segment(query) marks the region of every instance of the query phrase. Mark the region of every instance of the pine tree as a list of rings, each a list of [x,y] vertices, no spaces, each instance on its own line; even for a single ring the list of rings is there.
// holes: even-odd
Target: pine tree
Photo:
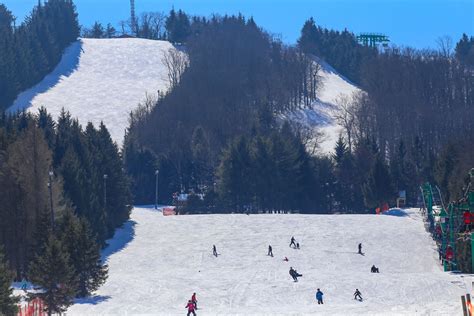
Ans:
[[[4,315],[8,316],[12,315],[16,315],[18,298],[13,296],[13,289],[11,288],[11,284],[13,280],[13,275],[9,269],[6,261],[5,260],[2,247],[0,247],[0,315]]]
[[[74,274],[74,268],[71,264],[69,254],[60,241],[50,234],[43,254],[36,257],[29,267],[29,279],[35,284],[41,287],[44,292],[36,294],[45,302],[48,315],[55,313],[64,313],[73,302],[77,287],[77,280]]]
[[[363,189],[364,193],[364,198],[366,206],[370,208],[381,207],[383,203],[388,202],[394,198],[394,191],[388,167],[387,166],[380,155],[377,155],[375,162]]]
[[[59,232],[60,238],[65,248],[68,252],[70,256],[71,262],[78,280],[76,292],[78,297],[84,297],[89,295],[100,287],[105,281],[107,277],[107,266],[101,263],[100,247],[92,233],[88,223],[84,218],[80,220],[69,211],[63,217]]]

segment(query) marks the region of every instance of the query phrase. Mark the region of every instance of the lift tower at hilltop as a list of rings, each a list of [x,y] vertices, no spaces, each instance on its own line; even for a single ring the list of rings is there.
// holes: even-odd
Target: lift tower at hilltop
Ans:
[[[366,46],[374,47],[375,48],[378,44],[382,44],[383,47],[387,47],[390,41],[388,37],[388,36],[382,34],[372,33],[362,33],[357,36],[357,40],[361,43]]]
[[[135,0],[130,0],[131,12],[131,32],[134,34],[136,34],[136,29],[137,31],[136,25],[137,23],[135,13]]]

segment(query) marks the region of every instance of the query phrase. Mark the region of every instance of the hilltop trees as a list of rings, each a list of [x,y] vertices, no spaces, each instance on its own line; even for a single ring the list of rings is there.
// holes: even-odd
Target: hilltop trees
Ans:
[[[298,41],[298,45],[304,53],[320,57],[332,66],[339,72],[352,81],[359,84],[363,76],[361,72],[363,64],[366,60],[374,57],[378,52],[374,49],[366,47],[359,44],[354,34],[345,29],[342,31],[337,31],[317,26],[314,19],[310,18],[304,24],[301,31],[301,35]]]
[[[28,18],[21,25],[14,27],[14,20],[12,15],[3,4],[0,4],[0,110],[9,107],[19,92],[37,83],[47,74],[52,71],[59,61],[65,48],[76,39],[79,34],[79,28],[75,6],[70,0],[51,0],[43,4],[39,3],[32,11]]]

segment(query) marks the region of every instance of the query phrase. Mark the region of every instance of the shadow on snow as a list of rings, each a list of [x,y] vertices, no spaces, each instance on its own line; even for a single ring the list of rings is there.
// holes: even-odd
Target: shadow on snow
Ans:
[[[108,301],[110,298],[110,296],[109,296],[96,295],[92,296],[84,298],[75,299],[74,303],[77,304],[87,304],[96,305],[102,302]]]
[[[102,261],[104,262],[112,255],[120,251],[126,247],[128,243],[132,241],[135,236],[135,228],[136,222],[132,220],[128,220],[128,221],[124,223],[121,227],[117,229],[113,237],[107,241],[108,246],[102,251]]]
[[[45,92],[54,87],[57,83],[61,81],[61,78],[70,76],[78,67],[80,56],[83,51],[83,42],[80,40],[71,44],[65,51],[62,58],[59,63],[51,73],[47,75],[37,84],[18,95],[12,106],[8,110],[8,112],[13,113],[25,110],[32,105],[31,103],[36,96]]]

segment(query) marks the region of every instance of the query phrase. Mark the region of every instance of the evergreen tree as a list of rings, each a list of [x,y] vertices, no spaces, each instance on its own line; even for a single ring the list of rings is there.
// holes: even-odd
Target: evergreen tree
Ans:
[[[74,274],[74,268],[71,264],[69,254],[60,241],[52,235],[50,235],[43,253],[36,257],[29,267],[29,279],[35,284],[41,287],[44,292],[35,294],[44,301],[48,315],[65,312],[69,306],[73,303],[73,299],[75,295],[77,286],[77,280]]]
[[[11,288],[11,284],[13,280],[13,275],[9,269],[3,253],[3,249],[0,245],[0,315],[4,315],[8,316],[12,315],[16,315],[17,311],[17,305],[16,305],[19,300],[18,298],[13,296],[13,289]]]
[[[364,197],[365,203],[367,207],[372,208],[381,207],[384,203],[389,201],[394,198],[394,191],[388,167],[385,163],[380,155],[377,155],[375,162],[366,182],[363,189],[364,193]]]
[[[74,274],[77,278],[77,286],[76,293],[78,297],[84,297],[89,295],[100,287],[105,281],[107,277],[107,266],[101,263],[100,247],[92,233],[88,223],[84,218],[80,220],[69,211],[65,213],[60,226],[59,233],[60,238],[65,248],[69,253],[72,265],[74,269]]]

